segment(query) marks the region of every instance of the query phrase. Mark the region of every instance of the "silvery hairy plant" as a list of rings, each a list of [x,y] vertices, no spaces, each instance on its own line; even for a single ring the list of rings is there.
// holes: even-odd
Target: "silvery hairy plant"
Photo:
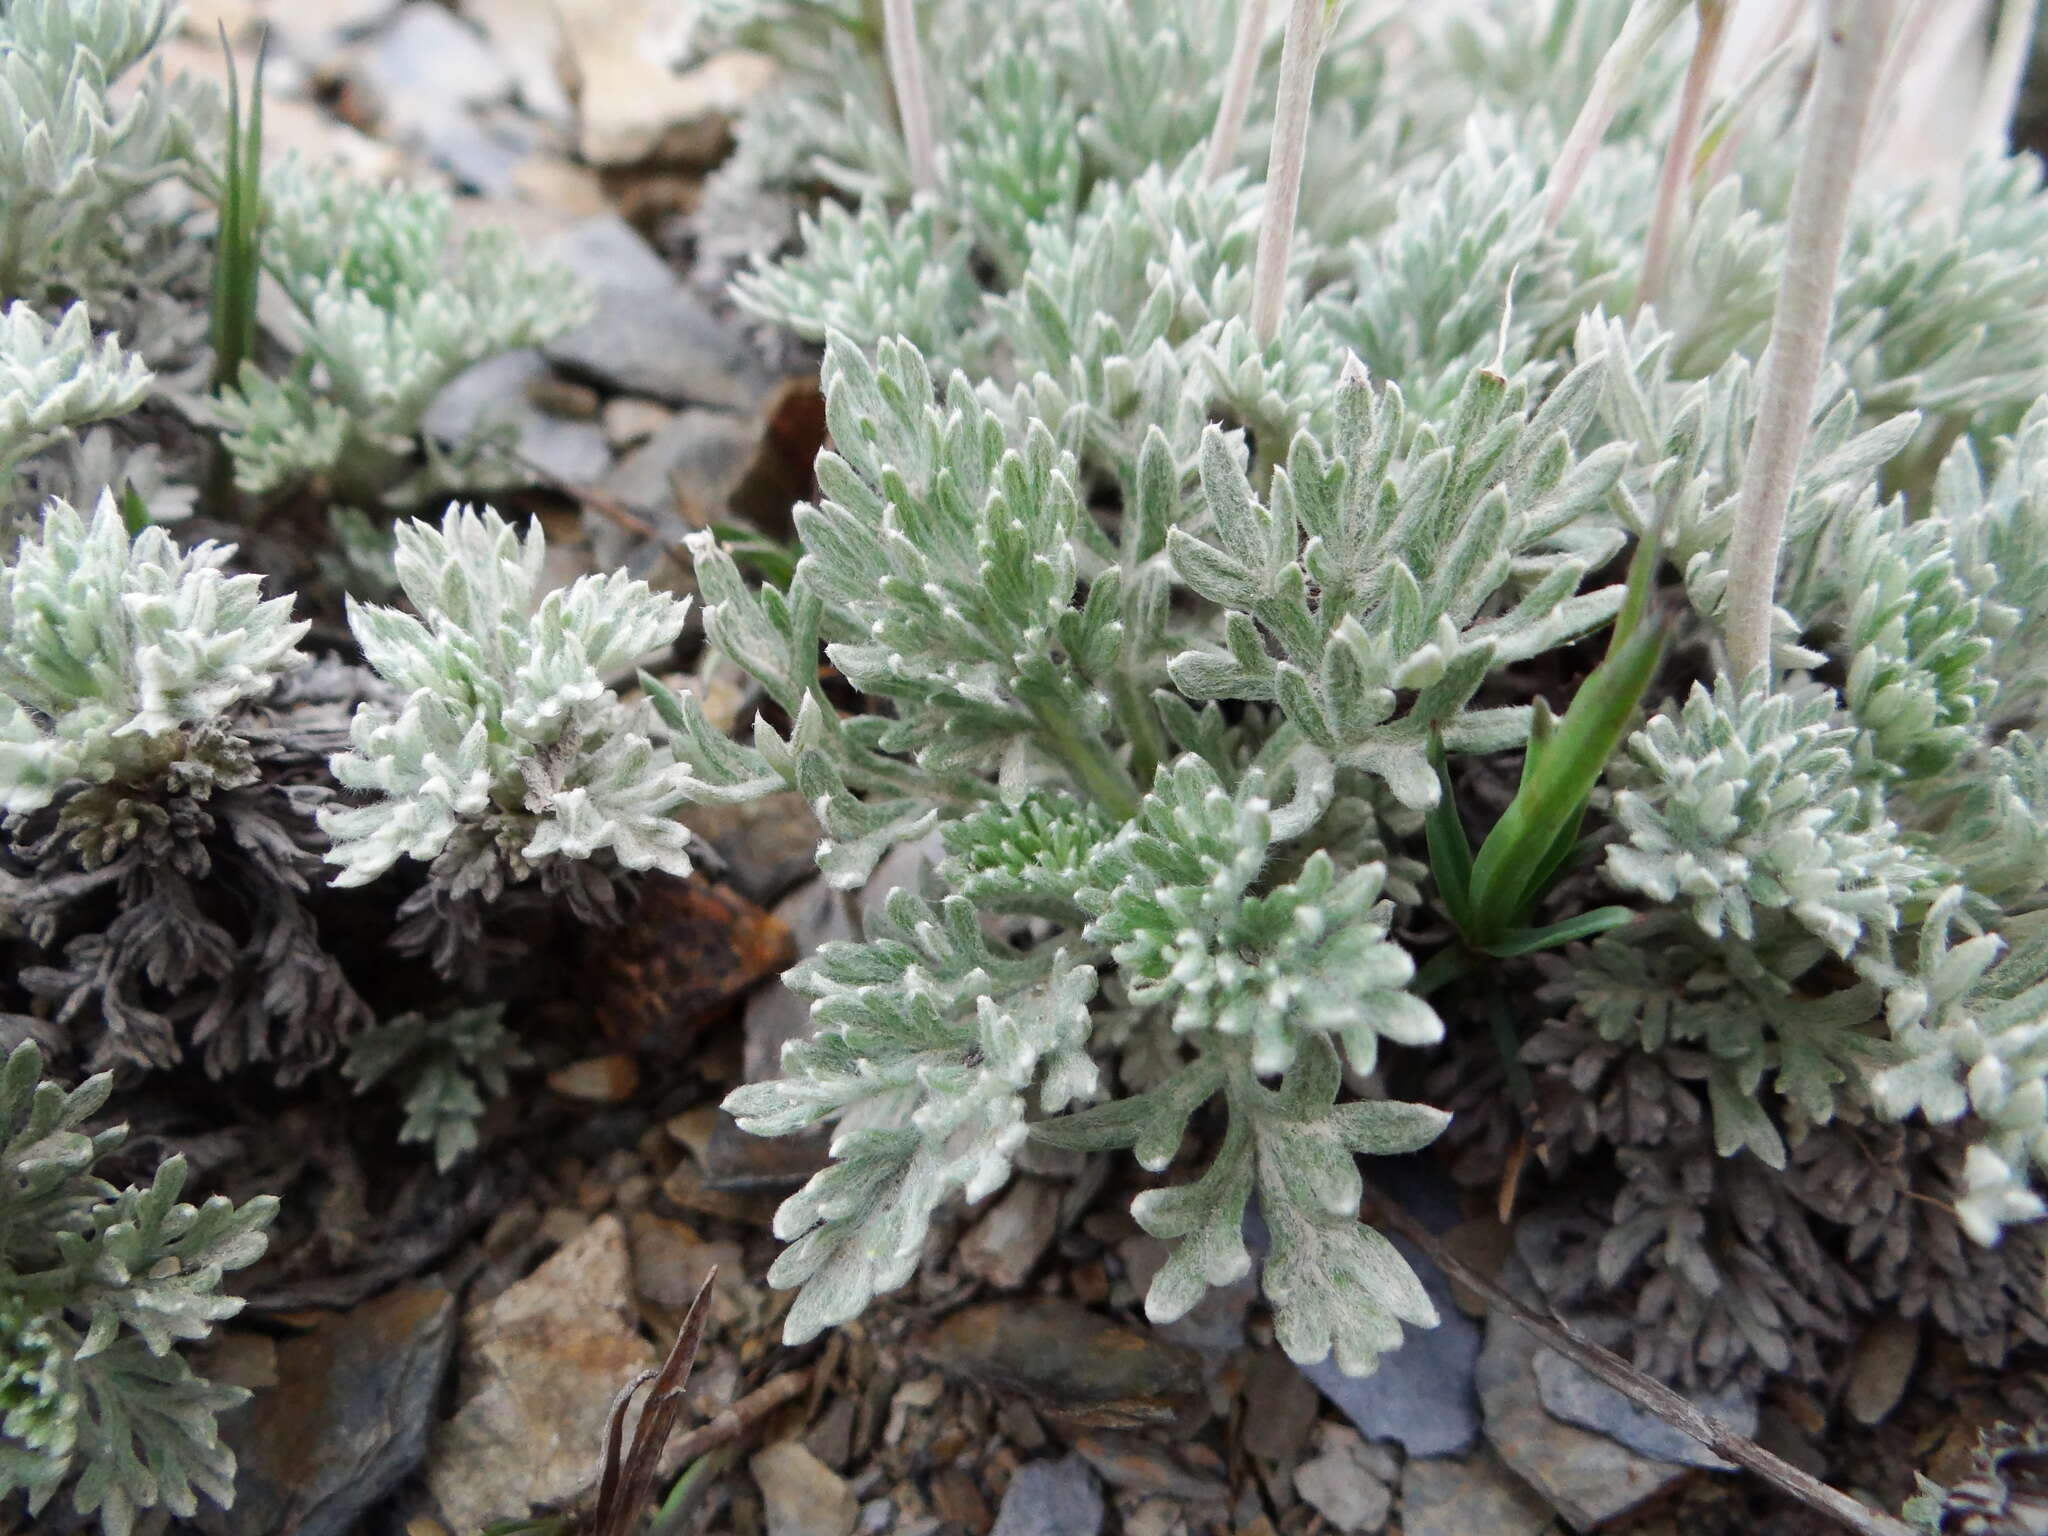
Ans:
[[[288,160],[263,180],[261,251],[293,310],[285,338],[294,356],[290,369],[275,377],[248,361],[216,403],[240,488],[257,494],[318,480],[342,500],[368,501],[421,488],[403,477],[425,412],[440,390],[468,366],[497,353],[539,343],[576,324],[588,314],[589,292],[567,269],[529,257],[510,230],[491,226],[454,235],[452,199],[438,189],[367,185],[338,171]]]
[[[938,1204],[998,1188],[1026,1140],[1135,1154],[1164,1184],[1139,1196],[1138,1221],[1173,1248],[1146,1304],[1162,1320],[1250,1268],[1240,1226],[1255,1193],[1273,1238],[1265,1285],[1289,1353],[1361,1370],[1430,1315],[1411,1274],[1358,1216],[1359,1154],[1446,1140],[1462,1177],[1512,1181],[1511,1147],[1537,1139],[1558,1178],[1523,1194],[1564,1245],[1555,1302],[1608,1317],[1644,1365],[1689,1383],[1820,1373],[1866,1315],[1925,1312],[1986,1360],[2047,1331],[2039,1180],[2048,1122],[2048,902],[2037,651],[2048,598],[2033,574],[2048,502],[2034,492],[2048,309],[2030,234],[2048,207],[2027,156],[1975,160],[1950,199],[1862,167],[1862,121],[1884,107],[1887,7],[1716,73],[1717,4],[1482,6],[1475,17],[1296,6],[1297,64],[1237,99],[1238,10],[1196,10],[1152,29],[1107,0],[985,9],[939,0],[887,46],[852,17],[767,28],[725,11],[789,65],[721,183],[823,180],[839,191],[736,286],[755,314],[823,343],[830,438],[788,587],[751,589],[713,538],[694,541],[708,639],[757,678],[766,704],[749,743],[720,736],[688,698],[652,691],[694,799],[800,789],[819,816],[825,877],[854,886],[894,844],[939,836],[929,888],[891,894],[860,941],[829,945],[791,974],[815,1029],[729,1107],[762,1134],[836,1124],[835,1159],[778,1216],[793,1339],[845,1319],[913,1272]],[[922,49],[937,156],[913,175],[888,79],[910,41]],[[1520,753],[1520,783],[1490,833],[1446,792]],[[846,713],[818,682],[819,649],[864,701]],[[1199,1177],[1167,1175],[1191,1128],[1211,1153]],[[1532,999],[1524,954],[1573,942]],[[1588,673],[1573,644],[1613,623],[1606,662]],[[1316,51],[1341,88],[1307,93],[1298,60]]]
[[[152,378],[140,360],[125,352],[114,337],[94,337],[85,305],[75,304],[52,326],[26,303],[15,302],[0,312],[0,495],[7,493],[16,464],[72,436],[79,427],[132,411],[146,394]]]
[[[360,708],[331,767],[347,799],[320,812],[338,885],[364,885],[405,859],[428,862],[432,877],[402,912],[421,920],[406,942],[431,949],[445,970],[475,948],[461,941],[483,907],[510,887],[536,881],[589,921],[612,912],[614,876],[653,869],[689,873],[689,834],[673,817],[688,797],[688,768],[673,757],[646,698],[627,705],[612,685],[621,671],[676,639],[689,606],[619,572],[541,594],[542,537],[537,527],[522,535],[493,511],[461,508],[437,527],[416,521],[399,526],[395,577],[413,612],[349,601],[349,620],[365,659],[390,688],[392,700]]]
[[[224,1277],[261,1257],[277,1202],[264,1196],[239,1206],[217,1195],[196,1206],[180,1201],[187,1174],[181,1157],[160,1164],[147,1186],[116,1188],[95,1167],[120,1148],[127,1131],[102,1119],[112,1080],[104,1073],[70,1089],[46,1077],[36,1046],[23,1043],[0,1062],[0,1498],[22,1494],[33,1519],[64,1489],[73,1508],[112,1536],[125,1536],[149,1510],[192,1518],[202,1497],[224,1506],[232,1504],[236,1457],[220,1438],[217,1415],[248,1397],[243,1389],[209,1381],[195,1373],[179,1351],[240,1310],[241,1300],[222,1291]]]
[[[159,526],[132,535],[111,493],[88,515],[54,501],[0,570],[0,911],[28,940],[33,958],[17,979],[49,1006],[48,1018],[7,1021],[61,1039],[75,1029],[96,1064],[167,1067],[196,1049],[215,1074],[262,1060],[288,1081],[329,1057],[362,1005],[324,948],[306,900],[319,860],[311,812],[323,794],[316,770],[344,706],[360,691],[343,669],[317,668],[296,678],[305,623],[290,619],[291,599],[264,597],[260,577],[227,573],[233,547],[202,543],[181,550]]]
[[[116,303],[135,298],[138,254],[153,224],[150,196],[178,168],[195,124],[208,116],[202,92],[145,62],[178,11],[172,0],[12,0],[0,10],[0,226],[9,232],[0,246],[0,301],[77,299]],[[133,76],[132,90],[116,91],[124,76]]]
[[[510,1070],[532,1063],[514,1032],[503,1024],[503,1004],[460,1009],[432,1019],[415,1012],[360,1031],[350,1042],[343,1070],[360,1094],[391,1078],[405,1085],[400,1142],[430,1144],[437,1170],[445,1172],[477,1146],[486,1097],[502,1098],[508,1090]]]

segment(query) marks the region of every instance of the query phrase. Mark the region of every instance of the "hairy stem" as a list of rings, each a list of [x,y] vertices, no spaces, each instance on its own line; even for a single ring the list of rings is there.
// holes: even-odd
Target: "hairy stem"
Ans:
[[[1895,0],[1828,0],[1812,114],[1792,193],[1785,262],[1732,539],[1724,625],[1732,675],[1742,679],[1770,663],[1774,595],[1787,511],[1806,441],[1833,318],[1835,285],[1845,239],[1850,200],[1896,8]]]
[[[1085,794],[1120,820],[1127,820],[1136,813],[1141,795],[1131,775],[1101,739],[1086,736],[1075,726],[1071,713],[1056,706],[1032,706],[1032,712],[1039,725],[1039,741],[1061,763]]]
[[[1555,231],[1619,107],[1626,90],[1659,38],[1680,16],[1690,0],[1639,0],[1597,69],[1589,94],[1565,139],[1548,182],[1544,219],[1545,232]]]
[[[929,98],[926,85],[922,52],[917,30],[914,0],[884,0],[885,52],[904,139],[913,191],[928,192],[936,189],[935,150]]]
[[[1784,0],[1769,27],[1753,40],[1754,46],[1731,74],[1735,82],[1703,133],[1695,179],[1703,188],[1717,185],[1728,173],[1748,126],[1744,119],[1751,115],[1765,88],[1784,68],[1804,53],[1804,45],[1798,34],[1798,22],[1805,13],[1806,0]]]
[[[1556,1319],[1548,1318],[1460,1259],[1432,1231],[1402,1207],[1368,1186],[1374,1221],[1404,1235],[1449,1277],[1598,1379],[1732,1463],[1743,1466],[1789,1496],[1830,1517],[1846,1529],[1868,1536],[1913,1536],[1900,1520],[1872,1509],[1798,1469],[1706,1413],[1671,1388],[1640,1371],[1609,1350],[1586,1339]]]
[[[1635,300],[1637,308],[1661,302],[1668,277],[1668,263],[1683,200],[1692,180],[1693,162],[1711,85],[1726,32],[1727,0],[1697,0],[1698,30],[1661,171],[1645,248],[1643,271]]]
[[[1993,44],[1970,135],[1969,149],[2002,155],[2008,151],[2011,124],[2027,63],[2032,54],[2040,0],[2002,0]]]
[[[1293,0],[1283,40],[1274,132],[1268,163],[1266,194],[1255,263],[1250,317],[1253,333],[1262,345],[1277,337],[1283,313],[1287,274],[1304,164],[1315,73],[1341,0]]]
[[[1269,0],[1243,0],[1218,115],[1207,146],[1202,172],[1204,181],[1212,181],[1226,172],[1235,162],[1242,131],[1265,40]]]
[[[1112,700],[1118,721],[1131,748],[1133,777],[1142,785],[1149,784],[1158,766],[1164,761],[1169,749],[1156,710],[1146,692],[1128,671],[1118,670],[1112,682]]]

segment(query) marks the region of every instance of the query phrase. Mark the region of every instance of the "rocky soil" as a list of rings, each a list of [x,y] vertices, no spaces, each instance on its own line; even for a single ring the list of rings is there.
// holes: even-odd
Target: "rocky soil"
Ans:
[[[1404,1533],[1409,1536],[1539,1536],[1565,1531],[1792,1533],[1820,1528],[1419,1264],[1445,1318],[1363,1382],[1286,1360],[1248,1281],[1168,1329],[1148,1326],[1137,1303],[1163,1252],[1128,1219],[1131,1165],[1049,1153],[985,1206],[951,1212],[916,1283],[850,1327],[799,1351],[778,1342],[787,1298],[766,1286],[774,1205],[819,1162],[821,1146],[750,1141],[715,1107],[730,1086],[767,1071],[804,1014],[771,978],[799,954],[851,929],[859,903],[917,876],[918,850],[899,851],[860,898],[841,898],[809,878],[813,828],[795,796],[695,818],[722,872],[653,888],[623,930],[580,942],[529,1011],[545,1064],[492,1113],[479,1156],[440,1180],[355,1126],[347,1098],[292,1109],[265,1134],[292,1144],[289,1165],[245,1168],[292,1200],[250,1310],[212,1344],[205,1371],[256,1392],[228,1423],[243,1469],[236,1508],[203,1520],[212,1536],[470,1536],[494,1523],[578,1509],[591,1497],[614,1398],[664,1353],[685,1308],[715,1266],[711,1324],[663,1479],[660,1531],[779,1536]],[[428,423],[451,438],[480,420],[511,422],[557,552],[559,580],[615,564],[687,591],[682,535],[728,519],[784,536],[823,430],[811,358],[734,314],[717,283],[737,236],[696,218],[703,178],[728,148],[730,116],[773,82],[769,61],[744,53],[695,54],[670,0],[194,0],[167,66],[220,75],[219,27],[248,58],[268,26],[270,151],[332,159],[367,177],[432,178],[461,190],[465,216],[510,222],[596,284],[596,317],[546,350],[493,359],[456,382]],[[2001,1385],[1893,1323],[1865,1338],[1839,1382],[1705,1404],[1802,1467],[1895,1510],[1917,1465],[1939,1472],[2002,1407]],[[1532,1262],[1425,1163],[1375,1173],[1468,1261],[1529,1294]],[[738,719],[751,704],[739,677],[714,674],[702,687],[713,718]],[[231,1182],[234,1143],[222,1141],[213,1176]]]

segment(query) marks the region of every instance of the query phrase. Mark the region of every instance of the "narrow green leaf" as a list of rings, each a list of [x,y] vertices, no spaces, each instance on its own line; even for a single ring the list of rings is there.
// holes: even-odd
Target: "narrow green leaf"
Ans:
[[[1487,946],[1484,953],[1496,958],[1510,958],[1560,946],[1620,928],[1634,921],[1637,915],[1633,909],[1620,906],[1605,906],[1538,928],[1515,929],[1500,942]]]
[[[1424,821],[1431,869],[1448,914],[1461,933],[1469,927],[1472,854],[1467,835],[1457,811],[1440,733],[1432,731],[1430,758],[1441,788],[1438,801]]]
[[[1475,934],[1486,944],[1502,936],[1529,901],[1547,854],[1554,848],[1560,831],[1581,807],[1622,738],[1662,656],[1662,630],[1653,628],[1635,635],[1588,676],[1560,723],[1535,775],[1520,789],[1475,859],[1471,885]]]
[[[1527,896],[1518,917],[1525,916],[1546,894],[1582,846],[1579,834],[1589,802],[1589,798],[1582,801],[1559,827],[1550,847],[1539,861],[1527,890]]]

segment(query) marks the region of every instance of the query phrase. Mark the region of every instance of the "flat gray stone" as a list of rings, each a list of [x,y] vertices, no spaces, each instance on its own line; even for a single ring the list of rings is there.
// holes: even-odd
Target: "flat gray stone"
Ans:
[[[435,1402],[451,1357],[456,1332],[454,1296],[437,1286],[405,1287],[322,1321],[306,1334],[281,1342],[276,1349],[276,1381],[223,1419],[223,1435],[237,1455],[236,1502],[227,1512],[208,1507],[201,1524],[222,1536],[263,1536],[286,1530],[302,1536],[342,1536],[419,1465],[425,1453]]]
[[[1000,1291],[1022,1288],[1056,1236],[1061,1193],[1058,1187],[1044,1180],[1020,1176],[991,1201],[956,1249],[962,1268]]]
[[[1246,1410],[1243,1422],[1243,1442],[1254,1454],[1276,1462],[1295,1462],[1306,1447],[1321,1410],[1321,1399],[1315,1387],[1277,1347],[1270,1347],[1256,1354],[1246,1374]]]
[[[1538,1536],[1552,1525],[1553,1511],[1544,1499],[1506,1467],[1490,1449],[1484,1447],[1462,1459],[1435,1458],[1410,1460],[1405,1469],[1401,1487],[1402,1536]]]
[[[446,7],[427,0],[416,0],[406,5],[351,57],[344,73],[366,95],[385,138],[424,146],[460,135],[464,109],[508,99],[513,78],[485,39]]]
[[[529,388],[551,371],[537,350],[525,349],[488,358],[461,373],[436,397],[422,418],[422,434],[446,446],[460,444],[481,431],[509,431],[518,456],[550,475],[572,485],[590,485],[604,478],[612,459],[602,427],[597,421],[563,418],[542,410],[530,399]]]
[[[1398,1476],[1398,1467],[1385,1449],[1367,1444],[1356,1432],[1339,1425],[1325,1424],[1318,1438],[1318,1454],[1294,1470],[1294,1491],[1337,1531],[1350,1536],[1365,1536],[1383,1529],[1393,1509],[1392,1480]]]
[[[1534,1362],[1547,1348],[1527,1329],[1504,1312],[1490,1312],[1475,1377],[1484,1416],[1485,1436],[1506,1466],[1535,1488],[1572,1527],[1586,1531],[1633,1509],[1693,1473],[1688,1465],[1642,1455],[1620,1442],[1557,1418],[1544,1404]],[[1539,1302],[1534,1284],[1521,1260],[1511,1256],[1500,1272],[1500,1284],[1531,1306]]]
[[[752,461],[760,441],[759,425],[736,413],[719,409],[685,409],[672,416],[642,443],[624,456],[605,484],[606,494],[639,510],[659,514],[671,510],[685,498],[722,518],[729,492]]]
[[[1611,1438],[1646,1456],[1709,1470],[1732,1470],[1733,1466],[1692,1437],[1630,1401],[1623,1394],[1549,1348],[1539,1348],[1533,1363],[1541,1402],[1555,1417]],[[1754,1437],[1758,1419],[1757,1403],[1732,1387],[1717,1394],[1693,1394],[1694,1405],[1745,1436]]]
[[[354,40],[366,35],[397,8],[393,0],[293,0],[288,4],[264,6],[261,17],[285,52],[307,69],[326,68]]]
[[[741,331],[720,321],[621,217],[608,213],[576,224],[545,244],[542,254],[562,262],[596,288],[597,308],[591,320],[551,341],[547,356],[560,366],[614,390],[678,404],[710,405],[749,412],[759,404],[769,385]]]
[[[1105,1517],[1104,1501],[1097,1476],[1082,1457],[1071,1453],[1062,1459],[1033,1461],[1017,1469],[1006,1490],[990,1536],[1098,1536]]]

